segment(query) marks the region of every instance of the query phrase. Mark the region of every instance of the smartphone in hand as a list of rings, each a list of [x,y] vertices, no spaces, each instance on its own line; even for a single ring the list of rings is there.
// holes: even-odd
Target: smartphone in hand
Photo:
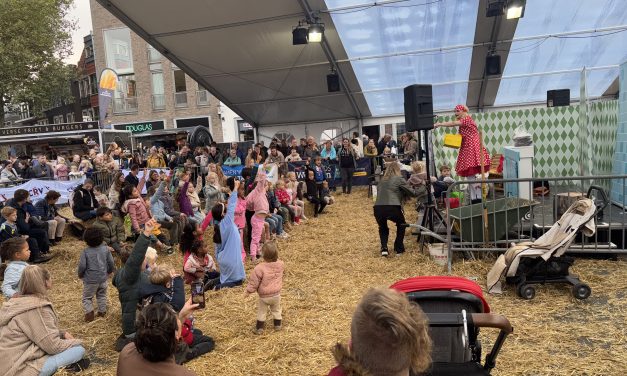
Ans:
[[[200,281],[196,281],[191,283],[191,289],[192,303],[194,304],[198,304],[198,308],[205,308],[205,304],[204,287],[203,283]]]

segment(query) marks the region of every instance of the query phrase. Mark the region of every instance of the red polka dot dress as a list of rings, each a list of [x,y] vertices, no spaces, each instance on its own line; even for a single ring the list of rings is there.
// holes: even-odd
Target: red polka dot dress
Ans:
[[[472,177],[481,173],[481,151],[483,154],[484,173],[488,171],[490,167],[490,157],[485,147],[480,151],[481,146],[478,129],[474,120],[468,115],[460,119],[459,133],[462,135],[462,142],[456,163],[455,170],[458,176],[467,177]]]

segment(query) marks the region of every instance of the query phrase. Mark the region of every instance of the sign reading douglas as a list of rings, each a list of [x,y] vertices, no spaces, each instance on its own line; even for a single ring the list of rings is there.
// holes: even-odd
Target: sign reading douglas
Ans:
[[[29,135],[39,134],[43,133],[60,132],[83,131],[98,129],[97,122],[81,122],[79,123],[75,123],[53,124],[30,126],[18,127],[0,128],[0,137],[8,136]]]

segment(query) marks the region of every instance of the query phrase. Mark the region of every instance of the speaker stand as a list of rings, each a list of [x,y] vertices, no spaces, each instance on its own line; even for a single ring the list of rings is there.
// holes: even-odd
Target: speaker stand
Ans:
[[[448,225],[435,204],[435,198],[432,191],[431,174],[433,154],[432,155],[431,139],[429,134],[429,130],[423,130],[425,151],[424,150],[427,178],[425,181],[427,192],[427,201],[424,209],[424,213],[422,218],[421,225],[424,228],[429,229],[429,231],[434,232],[436,223],[434,219],[438,218],[440,224]],[[420,238],[421,247],[425,241],[425,240],[421,233]]]

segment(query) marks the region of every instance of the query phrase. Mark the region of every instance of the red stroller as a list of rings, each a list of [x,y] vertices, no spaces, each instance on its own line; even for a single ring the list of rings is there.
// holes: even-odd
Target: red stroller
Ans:
[[[463,375],[470,376],[488,375],[495,366],[497,356],[506,338],[514,330],[505,316],[490,313],[489,305],[485,300],[480,286],[473,281],[464,278],[448,276],[411,277],[397,282],[390,287],[406,294],[409,300],[418,304],[428,317],[430,324],[430,334],[433,342],[432,357],[432,368],[424,375],[443,376]],[[501,329],[499,335],[483,365],[481,363],[481,344],[478,337],[480,327],[489,327]]]

